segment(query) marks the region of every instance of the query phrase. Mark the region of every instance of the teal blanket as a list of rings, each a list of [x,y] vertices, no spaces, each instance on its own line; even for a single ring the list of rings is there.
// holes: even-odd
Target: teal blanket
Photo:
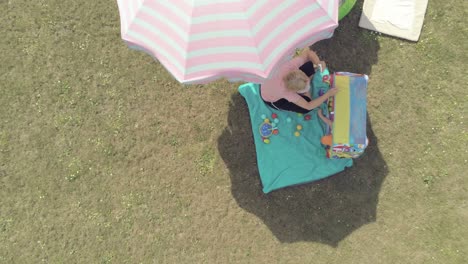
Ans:
[[[263,187],[263,192],[267,193],[280,188],[315,181],[337,173],[352,165],[352,159],[328,159],[320,141],[325,129],[315,110],[306,115],[300,115],[296,113],[275,110],[265,105],[260,96],[258,84],[247,83],[239,87],[239,92],[245,99],[248,105],[257,157],[259,172]],[[264,120],[268,118],[266,126]],[[261,133],[267,136],[263,137]]]

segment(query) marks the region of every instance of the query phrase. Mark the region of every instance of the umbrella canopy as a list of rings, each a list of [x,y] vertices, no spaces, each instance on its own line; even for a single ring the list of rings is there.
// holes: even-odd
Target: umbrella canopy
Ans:
[[[224,77],[232,81],[247,81],[261,83],[275,73],[278,66],[292,55],[295,49],[304,47],[322,39],[331,37],[338,24],[338,0],[117,0],[120,14],[122,39],[132,48],[144,51],[161,62],[180,83],[201,83]]]

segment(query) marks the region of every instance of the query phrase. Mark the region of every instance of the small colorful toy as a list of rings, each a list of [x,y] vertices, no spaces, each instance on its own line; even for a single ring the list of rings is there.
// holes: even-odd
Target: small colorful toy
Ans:
[[[330,75],[324,75],[322,78],[322,82],[330,84]]]
[[[265,144],[269,144],[271,142],[269,138],[269,137],[273,135],[277,135],[279,132],[278,128],[276,127],[276,123],[270,123],[270,121],[267,117],[262,124],[261,122],[259,129],[259,132],[262,138],[262,140]]]
[[[274,129],[270,123],[265,121],[260,126],[259,130],[260,134],[263,138],[267,138],[271,136]]]

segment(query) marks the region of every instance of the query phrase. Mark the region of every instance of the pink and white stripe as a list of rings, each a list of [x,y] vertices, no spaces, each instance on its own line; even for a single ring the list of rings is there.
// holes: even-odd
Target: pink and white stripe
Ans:
[[[145,51],[160,61],[173,75],[181,83],[202,83],[223,77],[233,81],[243,80],[260,83],[276,72],[278,65],[292,55],[295,49],[304,47],[322,39],[331,37],[338,24],[338,0],[117,0],[120,12],[122,39],[131,47]]]

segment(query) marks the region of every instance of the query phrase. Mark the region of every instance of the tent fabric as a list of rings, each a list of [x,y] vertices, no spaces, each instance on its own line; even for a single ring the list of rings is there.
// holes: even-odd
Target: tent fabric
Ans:
[[[310,0],[306,1],[286,0],[279,1],[261,0],[219,0],[215,1],[199,0],[117,0],[121,22],[121,38],[132,48],[146,52],[161,62],[180,83],[204,83],[223,77],[231,81],[242,81],[261,83],[272,76],[281,64],[292,56],[296,48],[303,48],[323,39],[330,38],[338,24],[338,0]]]
[[[353,162],[351,159],[341,159],[333,160],[326,157],[325,149],[321,144],[320,140],[324,133],[325,127],[321,120],[318,118],[316,110],[309,112],[310,120],[306,120],[308,117],[291,112],[275,110],[267,106],[261,99],[259,85],[251,83],[240,85],[239,91],[246,101],[248,106],[250,117],[257,158],[257,162],[264,193],[268,193],[274,190],[289,186],[312,182],[332,175],[342,171],[347,167],[352,166]],[[270,143],[264,143],[260,130],[261,125],[266,121],[263,119],[269,119],[269,123],[278,130],[278,135],[273,134],[268,139]],[[301,134],[298,136],[294,135],[297,131]],[[298,129],[299,124],[302,128]]]
[[[359,24],[360,27],[379,32],[389,35],[413,41],[418,41],[422,28],[428,2],[428,0],[394,0],[390,1],[384,0],[365,0],[362,13]]]

